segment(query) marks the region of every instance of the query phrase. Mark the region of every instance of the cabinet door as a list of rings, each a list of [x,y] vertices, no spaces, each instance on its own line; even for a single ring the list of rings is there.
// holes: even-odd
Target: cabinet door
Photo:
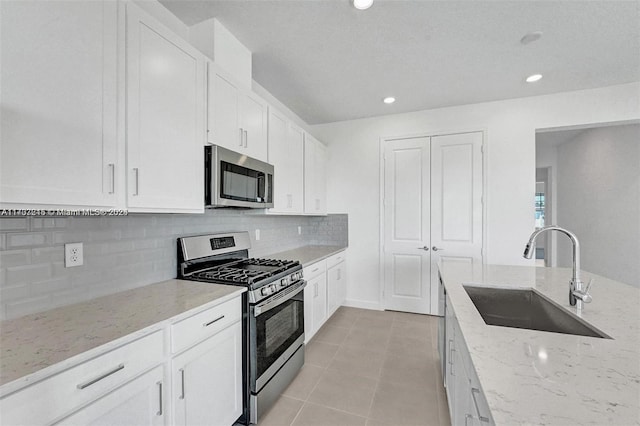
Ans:
[[[240,128],[239,117],[239,105],[240,93],[237,86],[219,72],[214,64],[210,62],[208,62],[208,142],[218,145],[237,152],[241,150],[243,146],[243,135]]]
[[[312,328],[314,333],[323,325],[327,318],[327,275],[325,271],[323,273],[309,281],[307,285],[311,287],[313,291],[312,295],[313,299],[312,307],[313,313],[313,323]]]
[[[273,108],[269,108],[268,135],[268,162],[274,165],[274,208],[268,211],[274,213],[303,213],[303,154],[304,134],[303,130],[289,122],[284,115]]]
[[[289,174],[288,163],[288,122],[286,118],[273,108],[269,108],[268,125],[268,162],[274,166],[274,206],[269,212],[289,212],[292,208],[292,196],[290,188],[291,179]]]
[[[145,374],[131,381],[66,418],[55,424],[64,425],[91,425],[100,426],[123,425],[154,426],[166,424],[166,408],[164,370],[162,366],[158,366]]]
[[[186,42],[132,3],[127,3],[127,135],[128,185],[128,207],[135,211],[155,211],[200,212],[204,211],[203,186],[203,148],[205,131],[204,122],[204,57]]]
[[[290,211],[293,213],[302,213],[304,209],[304,131],[290,122],[287,134],[287,147],[288,151],[287,162],[287,175],[289,179],[289,191],[291,195],[291,207]]]
[[[116,175],[122,165],[117,163],[116,129],[117,99],[117,3],[112,1],[64,2],[2,1],[0,5],[0,25],[2,29],[2,66],[1,81],[2,93],[0,177],[0,203],[107,207],[116,205]]]
[[[345,263],[342,262],[328,269],[327,274],[327,316],[329,317],[341,306],[345,299],[346,295]]]
[[[224,330],[177,356],[172,360],[173,398],[176,425],[232,425],[242,413],[242,333],[241,322],[237,322]]]
[[[245,92],[241,98],[241,124],[244,140],[243,144],[244,148],[242,152],[249,156],[263,161],[267,161],[267,105],[262,99],[252,92]]]
[[[465,424],[469,425],[473,424],[476,419],[472,400],[470,383],[465,371],[464,366],[462,349],[456,345],[456,349],[454,353],[454,361],[455,368],[454,372],[455,376],[454,401],[452,424]]]
[[[326,214],[326,147],[310,135],[306,134],[304,146],[304,190],[305,194],[304,211],[305,213],[321,215]]]

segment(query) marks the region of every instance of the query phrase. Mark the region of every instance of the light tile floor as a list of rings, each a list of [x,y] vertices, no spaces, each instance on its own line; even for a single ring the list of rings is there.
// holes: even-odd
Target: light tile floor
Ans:
[[[325,324],[306,347],[305,365],[271,410],[261,420],[258,426],[295,426],[312,425],[323,426],[346,425],[389,426],[450,425],[446,396],[442,384],[437,347],[437,317],[386,311],[378,311],[341,307]]]

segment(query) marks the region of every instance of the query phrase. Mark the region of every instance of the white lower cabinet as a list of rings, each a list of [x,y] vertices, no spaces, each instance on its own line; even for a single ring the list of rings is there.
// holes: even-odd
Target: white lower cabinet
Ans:
[[[305,340],[308,341],[326,321],[327,317],[327,295],[326,268],[319,273],[319,274],[312,278],[307,280],[304,297],[305,301]],[[317,265],[316,269],[321,269]]]
[[[489,408],[481,388],[455,315],[450,307],[450,301],[447,297],[446,303],[445,316],[447,359],[445,377],[446,391],[452,425],[476,426],[489,426],[494,424],[490,414]]]
[[[346,255],[344,251],[323,260],[315,263],[305,268],[303,274],[308,283],[304,291],[305,329],[305,344],[309,341],[322,326],[344,302],[346,298]]]
[[[346,298],[346,264],[343,260],[333,266],[327,268],[327,307],[328,317],[330,317],[344,302]]]
[[[172,401],[174,405],[174,425],[232,425],[242,413],[242,333],[241,322],[239,321],[172,359]]]
[[[131,381],[55,424],[64,425],[88,425],[103,426],[122,425],[155,426],[166,424],[166,403],[165,396],[166,390],[163,366],[159,366]]]
[[[242,346],[241,295],[233,299],[178,320],[170,319],[155,326],[155,331],[102,353],[87,353],[76,356],[85,360],[0,398],[0,422],[3,426],[56,424],[65,425],[200,425],[231,426],[242,413]],[[172,346],[176,353],[170,354]]]

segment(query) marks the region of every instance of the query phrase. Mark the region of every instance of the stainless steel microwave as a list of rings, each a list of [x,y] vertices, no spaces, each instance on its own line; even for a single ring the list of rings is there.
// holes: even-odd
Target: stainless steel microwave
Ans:
[[[205,204],[206,208],[225,207],[256,208],[268,208],[273,207],[273,181],[274,169],[272,165],[216,145],[205,146]]]

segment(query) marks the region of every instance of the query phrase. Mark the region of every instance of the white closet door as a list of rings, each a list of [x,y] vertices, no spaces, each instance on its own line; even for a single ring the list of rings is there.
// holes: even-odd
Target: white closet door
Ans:
[[[481,132],[475,132],[431,137],[431,198],[432,202],[431,219],[431,235],[432,290],[432,311],[437,314],[437,264],[438,260],[457,261],[471,264],[482,263],[482,147],[483,136]]]
[[[384,303],[386,309],[418,313],[430,313],[431,305],[431,266],[428,248],[430,244],[430,160],[429,137],[385,141],[384,157],[384,282]]]
[[[384,144],[384,215],[383,222],[384,244],[383,252],[384,272],[384,309],[440,315],[438,304],[438,285],[437,262],[442,259],[473,264],[482,261],[482,132],[388,140]]]

